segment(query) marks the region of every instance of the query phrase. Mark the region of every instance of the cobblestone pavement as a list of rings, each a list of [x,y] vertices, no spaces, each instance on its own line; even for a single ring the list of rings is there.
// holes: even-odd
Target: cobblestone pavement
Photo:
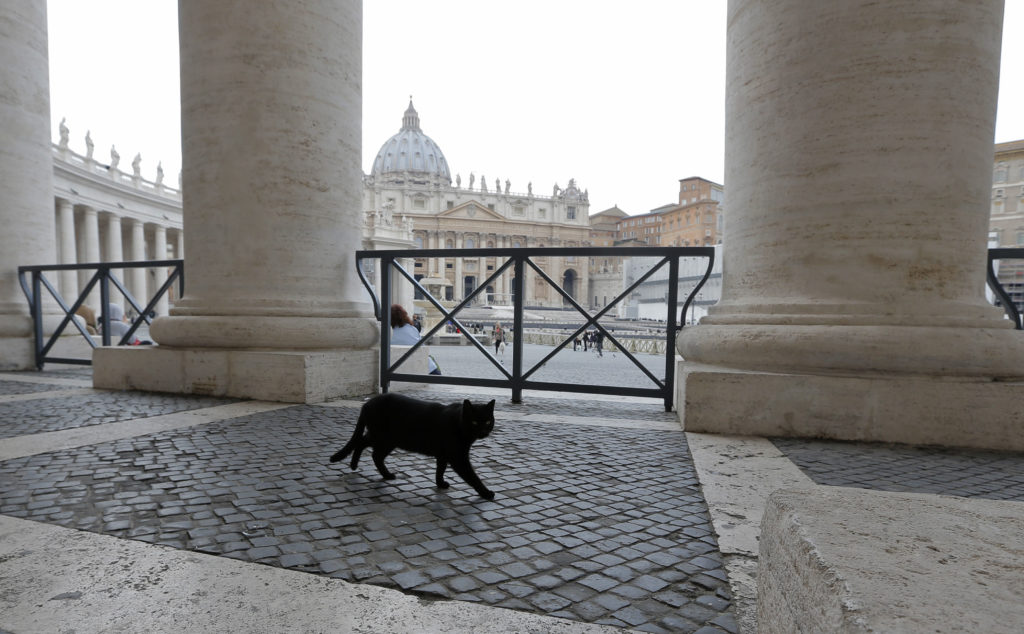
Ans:
[[[39,383],[30,383],[18,381],[0,380],[0,396],[28,394],[66,389],[72,389],[71,386]]]
[[[809,441],[797,439],[772,439],[773,443],[817,484],[863,488],[899,492],[914,492],[1002,500],[1024,501],[1024,454],[977,450],[928,447],[912,447],[871,443],[850,443],[830,441]]]
[[[28,434],[62,430],[119,421],[129,420],[237,402],[237,399],[135,392],[97,391],[96,393],[63,397],[58,396],[27,401],[0,403],[0,438],[8,438]]]
[[[452,473],[450,490],[434,489],[432,459],[396,451],[387,461],[399,479],[382,482],[367,454],[356,473],[326,459],[348,439],[354,426],[356,407],[301,405],[214,423],[0,462],[0,513],[97,532],[398,589],[428,598],[449,598],[655,632],[736,632],[727,578],[682,432],[565,423],[573,418],[625,416],[630,404],[537,398],[525,413],[551,413],[550,423],[514,419],[519,409],[499,401],[496,432],[473,448],[474,464],[485,483],[499,495],[493,502],[484,501]],[[154,394],[119,393],[133,417],[145,416]],[[633,419],[671,420],[657,405],[640,405]],[[34,424],[46,425],[46,415],[34,415]]]

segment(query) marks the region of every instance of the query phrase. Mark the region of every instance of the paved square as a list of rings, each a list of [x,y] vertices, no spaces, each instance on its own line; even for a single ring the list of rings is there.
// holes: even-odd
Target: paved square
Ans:
[[[914,492],[1002,500],[1024,501],[1024,454],[977,450],[933,447],[916,447],[875,443],[857,443],[776,438],[771,441],[816,483],[823,485],[855,487],[898,492]]]
[[[590,622],[636,627],[648,631],[735,631],[726,576],[682,432],[502,420],[500,403],[495,433],[472,449],[473,461],[482,479],[499,497],[485,502],[452,473],[448,491],[433,488],[433,459],[396,451],[387,462],[399,479],[384,483],[365,454],[357,473],[326,459],[351,436],[357,409],[341,407],[298,406],[194,427],[0,463],[0,513],[399,589],[424,596],[477,602]]]

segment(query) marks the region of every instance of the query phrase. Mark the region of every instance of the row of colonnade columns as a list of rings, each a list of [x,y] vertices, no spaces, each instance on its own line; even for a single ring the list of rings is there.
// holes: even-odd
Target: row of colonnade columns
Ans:
[[[183,259],[184,243],[183,231],[105,210],[99,210],[86,204],[76,204],[67,198],[57,197],[55,201],[56,212],[57,260],[60,264],[74,264],[171,259]],[[115,270],[114,275],[122,282],[142,307],[167,279],[167,269],[139,269]],[[58,288],[66,302],[70,305],[92,276],[93,270],[78,271],[62,271],[59,276]],[[99,314],[101,310],[98,287],[90,294],[85,303]],[[166,293],[154,309],[157,315],[168,315],[168,298]],[[112,301],[128,306],[115,291],[111,296]]]

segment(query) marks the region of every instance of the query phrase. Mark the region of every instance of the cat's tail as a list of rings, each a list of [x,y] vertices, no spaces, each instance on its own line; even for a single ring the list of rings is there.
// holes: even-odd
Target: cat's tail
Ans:
[[[361,413],[360,415],[353,436],[343,448],[335,453],[330,458],[330,463],[335,463],[341,461],[353,451],[358,440],[362,438],[366,425]]]

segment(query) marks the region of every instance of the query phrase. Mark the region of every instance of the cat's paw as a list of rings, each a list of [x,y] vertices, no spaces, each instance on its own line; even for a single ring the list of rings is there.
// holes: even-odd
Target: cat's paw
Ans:
[[[444,489],[448,489],[451,485],[446,481],[442,481],[437,483],[436,483],[438,488]]]
[[[486,491],[480,492],[481,497],[482,497],[488,500],[493,500],[495,497],[495,493],[489,490],[484,490]]]
[[[383,479],[386,480],[393,480],[397,477],[392,473],[388,473],[388,474],[383,475]]]

